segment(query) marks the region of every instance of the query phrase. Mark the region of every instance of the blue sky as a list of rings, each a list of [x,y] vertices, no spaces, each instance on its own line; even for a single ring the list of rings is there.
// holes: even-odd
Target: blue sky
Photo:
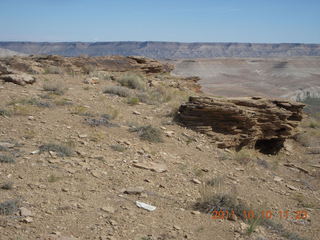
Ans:
[[[283,42],[320,43],[320,0],[158,0],[26,0],[0,0],[0,41],[133,41],[169,41],[192,42],[246,42],[275,43]]]

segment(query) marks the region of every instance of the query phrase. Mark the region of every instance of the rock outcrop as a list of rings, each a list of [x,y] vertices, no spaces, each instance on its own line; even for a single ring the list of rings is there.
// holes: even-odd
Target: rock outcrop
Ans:
[[[228,148],[233,147],[238,150],[245,146],[249,148],[254,148],[264,153],[272,154],[278,152],[282,147],[286,139],[291,137],[298,133],[298,127],[303,117],[303,111],[304,104],[278,99],[268,99],[259,97],[243,98],[232,98],[194,97],[190,97],[188,102],[180,106],[177,119],[183,125],[210,136],[221,148]]]
[[[0,80],[1,80],[5,82],[10,82],[23,86],[27,84],[33,84],[36,80],[37,79],[33,76],[25,73],[12,70],[8,67],[5,65],[0,63]]]
[[[147,73],[167,73],[172,71],[173,67],[172,65],[148,58],[136,56],[131,57],[117,56],[88,57],[84,56],[76,57],[65,57],[54,55],[46,55],[42,56],[16,57],[0,59],[0,66],[2,64],[6,65],[12,69],[18,71],[30,73],[34,74],[49,73],[57,74],[65,72],[78,73],[89,73],[93,71],[114,71],[118,72],[133,71]]]

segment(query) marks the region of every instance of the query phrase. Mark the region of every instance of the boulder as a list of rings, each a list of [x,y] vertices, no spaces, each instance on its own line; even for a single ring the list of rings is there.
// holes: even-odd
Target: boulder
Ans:
[[[218,147],[225,148],[234,148],[239,151],[242,147],[254,148],[264,153],[269,154],[277,153],[283,146],[286,139],[298,134],[298,127],[303,117],[303,111],[304,104],[280,99],[270,99],[258,97],[236,98],[193,97],[190,97],[188,102],[180,106],[177,116],[177,120],[183,125],[194,130],[211,136],[213,141],[217,143]]]
[[[23,85],[29,84],[33,84],[36,80],[34,76],[24,73],[12,73],[14,74],[10,74],[0,75],[0,79],[5,81],[6,82],[11,82],[20,85],[25,86]]]

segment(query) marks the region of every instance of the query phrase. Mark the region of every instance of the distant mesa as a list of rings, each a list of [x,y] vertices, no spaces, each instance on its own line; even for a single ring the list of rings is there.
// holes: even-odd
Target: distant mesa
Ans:
[[[117,55],[130,56],[142,56],[159,59],[172,59],[205,58],[230,57],[281,57],[304,56],[320,56],[320,44],[307,44],[291,43],[269,44],[241,43],[191,43],[169,42],[150,42],[98,42],[94,43],[84,42],[60,42],[56,43],[44,42],[0,42],[0,48],[24,54],[58,55],[67,56],[78,56],[82,55],[95,56]],[[279,64],[278,68],[282,67],[286,64]]]

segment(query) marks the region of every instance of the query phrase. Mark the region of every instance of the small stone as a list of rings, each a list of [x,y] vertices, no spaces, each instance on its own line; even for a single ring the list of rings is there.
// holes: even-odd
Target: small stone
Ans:
[[[179,226],[175,225],[172,227],[176,230],[181,230],[181,228]]]
[[[287,184],[286,183],[286,188],[287,186],[290,190],[299,191],[299,189],[291,185]]]
[[[192,182],[196,184],[201,184],[201,181],[197,179],[193,178],[195,179],[192,179]]]
[[[40,153],[40,150],[34,150],[36,151],[32,151],[30,154],[34,155]]]
[[[165,131],[166,136],[168,137],[172,137],[175,133],[174,131]]]
[[[137,115],[141,115],[141,113],[137,111],[133,111],[133,114]]]
[[[34,116],[28,116],[28,120],[34,120]]]
[[[147,162],[143,162],[145,163],[134,163],[133,166],[139,168],[150,170],[155,172],[160,173],[167,171],[167,166],[163,163]]]
[[[130,187],[125,190],[124,189],[124,193],[129,194],[142,194],[140,193],[144,192],[144,188],[139,186],[140,187]]]
[[[235,214],[231,214],[227,216],[229,217],[227,219],[231,221],[237,221],[237,216]]]
[[[21,221],[25,223],[32,223],[33,222],[33,218],[31,217],[27,217],[21,220]]]
[[[21,207],[20,210],[20,216],[27,217],[33,216],[32,212],[28,209],[24,207]]]
[[[68,192],[70,190],[66,188],[64,188],[60,189],[64,192]]]
[[[198,211],[191,211],[191,214],[195,215],[199,215],[202,214]]]
[[[274,179],[274,181],[279,182],[281,182],[283,179],[281,177],[275,176]]]
[[[102,207],[101,210],[108,213],[112,214],[115,213],[115,209],[111,206],[104,206],[106,207]]]
[[[89,136],[86,134],[79,134],[79,136],[78,134],[79,138],[87,138]]]

